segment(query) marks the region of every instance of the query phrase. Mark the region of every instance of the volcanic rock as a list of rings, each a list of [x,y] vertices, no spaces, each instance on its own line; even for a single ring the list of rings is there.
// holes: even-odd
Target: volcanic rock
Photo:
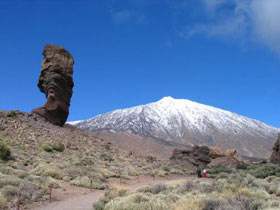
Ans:
[[[187,161],[197,166],[205,166],[207,165],[211,167],[214,166],[222,166],[220,165],[231,167],[236,167],[238,166],[248,164],[241,157],[237,155],[236,150],[237,149],[229,149],[225,152],[222,148],[215,146],[216,147],[198,146],[197,145],[192,148],[192,150],[186,149],[179,149],[175,148],[173,151],[173,156],[169,159]]]
[[[215,159],[221,157],[231,157],[235,156],[235,155],[237,152],[235,148],[229,149],[225,151],[220,147],[216,146],[212,146],[214,147],[210,147],[210,151],[209,156],[210,154],[211,159]]]
[[[229,149],[225,151],[221,148],[216,146],[214,147],[210,147],[210,152],[209,154],[211,158],[211,163],[207,165],[211,167],[214,166],[220,166],[237,167],[242,165],[246,165],[247,163],[243,158],[238,155],[236,150],[235,148]]]
[[[225,151],[226,156],[234,156],[237,152],[238,151],[234,148],[226,150],[226,153]]]
[[[270,160],[272,161],[270,162],[276,163],[280,163],[280,133],[278,133],[278,138],[275,144],[274,145],[272,154]]]
[[[204,166],[210,163],[211,161],[209,154],[210,151],[208,147],[206,146],[201,146],[195,145],[191,150],[185,149],[180,149],[176,148],[173,150],[173,154],[171,158],[169,159],[178,160],[185,160],[197,166],[199,165],[203,165]]]
[[[32,110],[32,112],[40,115],[50,122],[56,125],[63,126],[66,121],[68,117],[71,97],[73,92],[72,90],[74,86],[73,79],[73,67],[74,61],[72,55],[68,51],[61,47],[55,45],[47,44],[43,51],[44,58],[41,65],[41,73],[39,79],[38,86],[41,92],[45,93],[47,100],[45,104],[41,107]]]

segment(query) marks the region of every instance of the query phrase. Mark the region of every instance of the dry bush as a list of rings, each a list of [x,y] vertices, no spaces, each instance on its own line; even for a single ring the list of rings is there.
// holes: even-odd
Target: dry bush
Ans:
[[[7,203],[7,199],[4,195],[0,194],[0,209],[4,209],[6,207]]]
[[[203,200],[195,197],[188,196],[181,199],[171,208],[174,210],[204,210],[205,205]]]

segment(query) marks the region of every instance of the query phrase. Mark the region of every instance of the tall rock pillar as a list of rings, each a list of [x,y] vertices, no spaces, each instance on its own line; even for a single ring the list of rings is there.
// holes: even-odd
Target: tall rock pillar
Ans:
[[[41,92],[45,93],[47,100],[45,104],[41,107],[32,110],[32,112],[40,115],[50,122],[56,125],[63,126],[68,118],[69,112],[70,103],[73,91],[72,90],[74,86],[73,79],[73,69],[74,61],[72,55],[68,51],[61,47],[55,45],[47,44],[43,51],[44,58],[41,65],[41,73],[39,79],[38,86]]]

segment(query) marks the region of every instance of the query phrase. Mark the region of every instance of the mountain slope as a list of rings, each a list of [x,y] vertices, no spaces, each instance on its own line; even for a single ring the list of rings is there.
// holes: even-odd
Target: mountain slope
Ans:
[[[165,97],[157,102],[126,109],[118,110],[100,115],[90,119],[73,123],[76,127],[96,132],[107,132],[121,134],[129,134],[139,136],[167,146],[184,146],[189,147],[198,144],[205,144],[211,146],[217,145],[226,149],[234,147],[238,150],[241,155],[252,157],[266,158],[270,156],[273,145],[277,137],[278,129],[256,120],[252,119],[224,110],[183,99],[175,99],[171,97]]]

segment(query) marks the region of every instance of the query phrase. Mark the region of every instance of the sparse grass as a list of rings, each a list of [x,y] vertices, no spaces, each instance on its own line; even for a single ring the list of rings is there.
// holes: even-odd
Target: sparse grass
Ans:
[[[228,174],[227,178],[218,178],[212,183],[205,182],[203,179],[195,180],[182,183],[182,181],[164,185],[146,186],[139,189],[135,192],[127,192],[121,196],[114,192],[114,196],[109,196],[105,194],[94,206],[94,210],[114,210],[143,209],[166,210],[164,209],[175,210],[255,210],[274,209],[280,206],[280,202],[268,193],[267,186],[274,187],[278,179],[271,179],[270,183],[265,180],[256,178],[249,174],[245,175],[236,171],[234,173]],[[277,190],[273,189],[273,193],[277,196]]]
[[[0,120],[4,119],[6,123],[1,123],[0,139],[4,139],[5,146],[9,147],[12,158],[8,158],[10,161],[2,161],[0,156],[0,184],[4,187],[8,185],[20,188],[21,186],[26,191],[33,192],[32,198],[27,196],[22,203],[43,199],[49,185],[57,186],[56,178],[83,187],[90,187],[90,182],[87,180],[92,180],[92,187],[96,189],[102,189],[107,188],[106,183],[107,179],[114,178],[119,178],[127,180],[132,176],[145,175],[166,176],[170,174],[184,174],[191,173],[195,170],[189,163],[177,163],[169,161],[159,161],[155,157],[139,158],[118,149],[116,147],[77,129],[70,128],[66,126],[62,127],[54,126],[46,122],[38,116],[29,113],[9,112],[0,112]],[[9,205],[15,197],[11,197],[7,201]]]

